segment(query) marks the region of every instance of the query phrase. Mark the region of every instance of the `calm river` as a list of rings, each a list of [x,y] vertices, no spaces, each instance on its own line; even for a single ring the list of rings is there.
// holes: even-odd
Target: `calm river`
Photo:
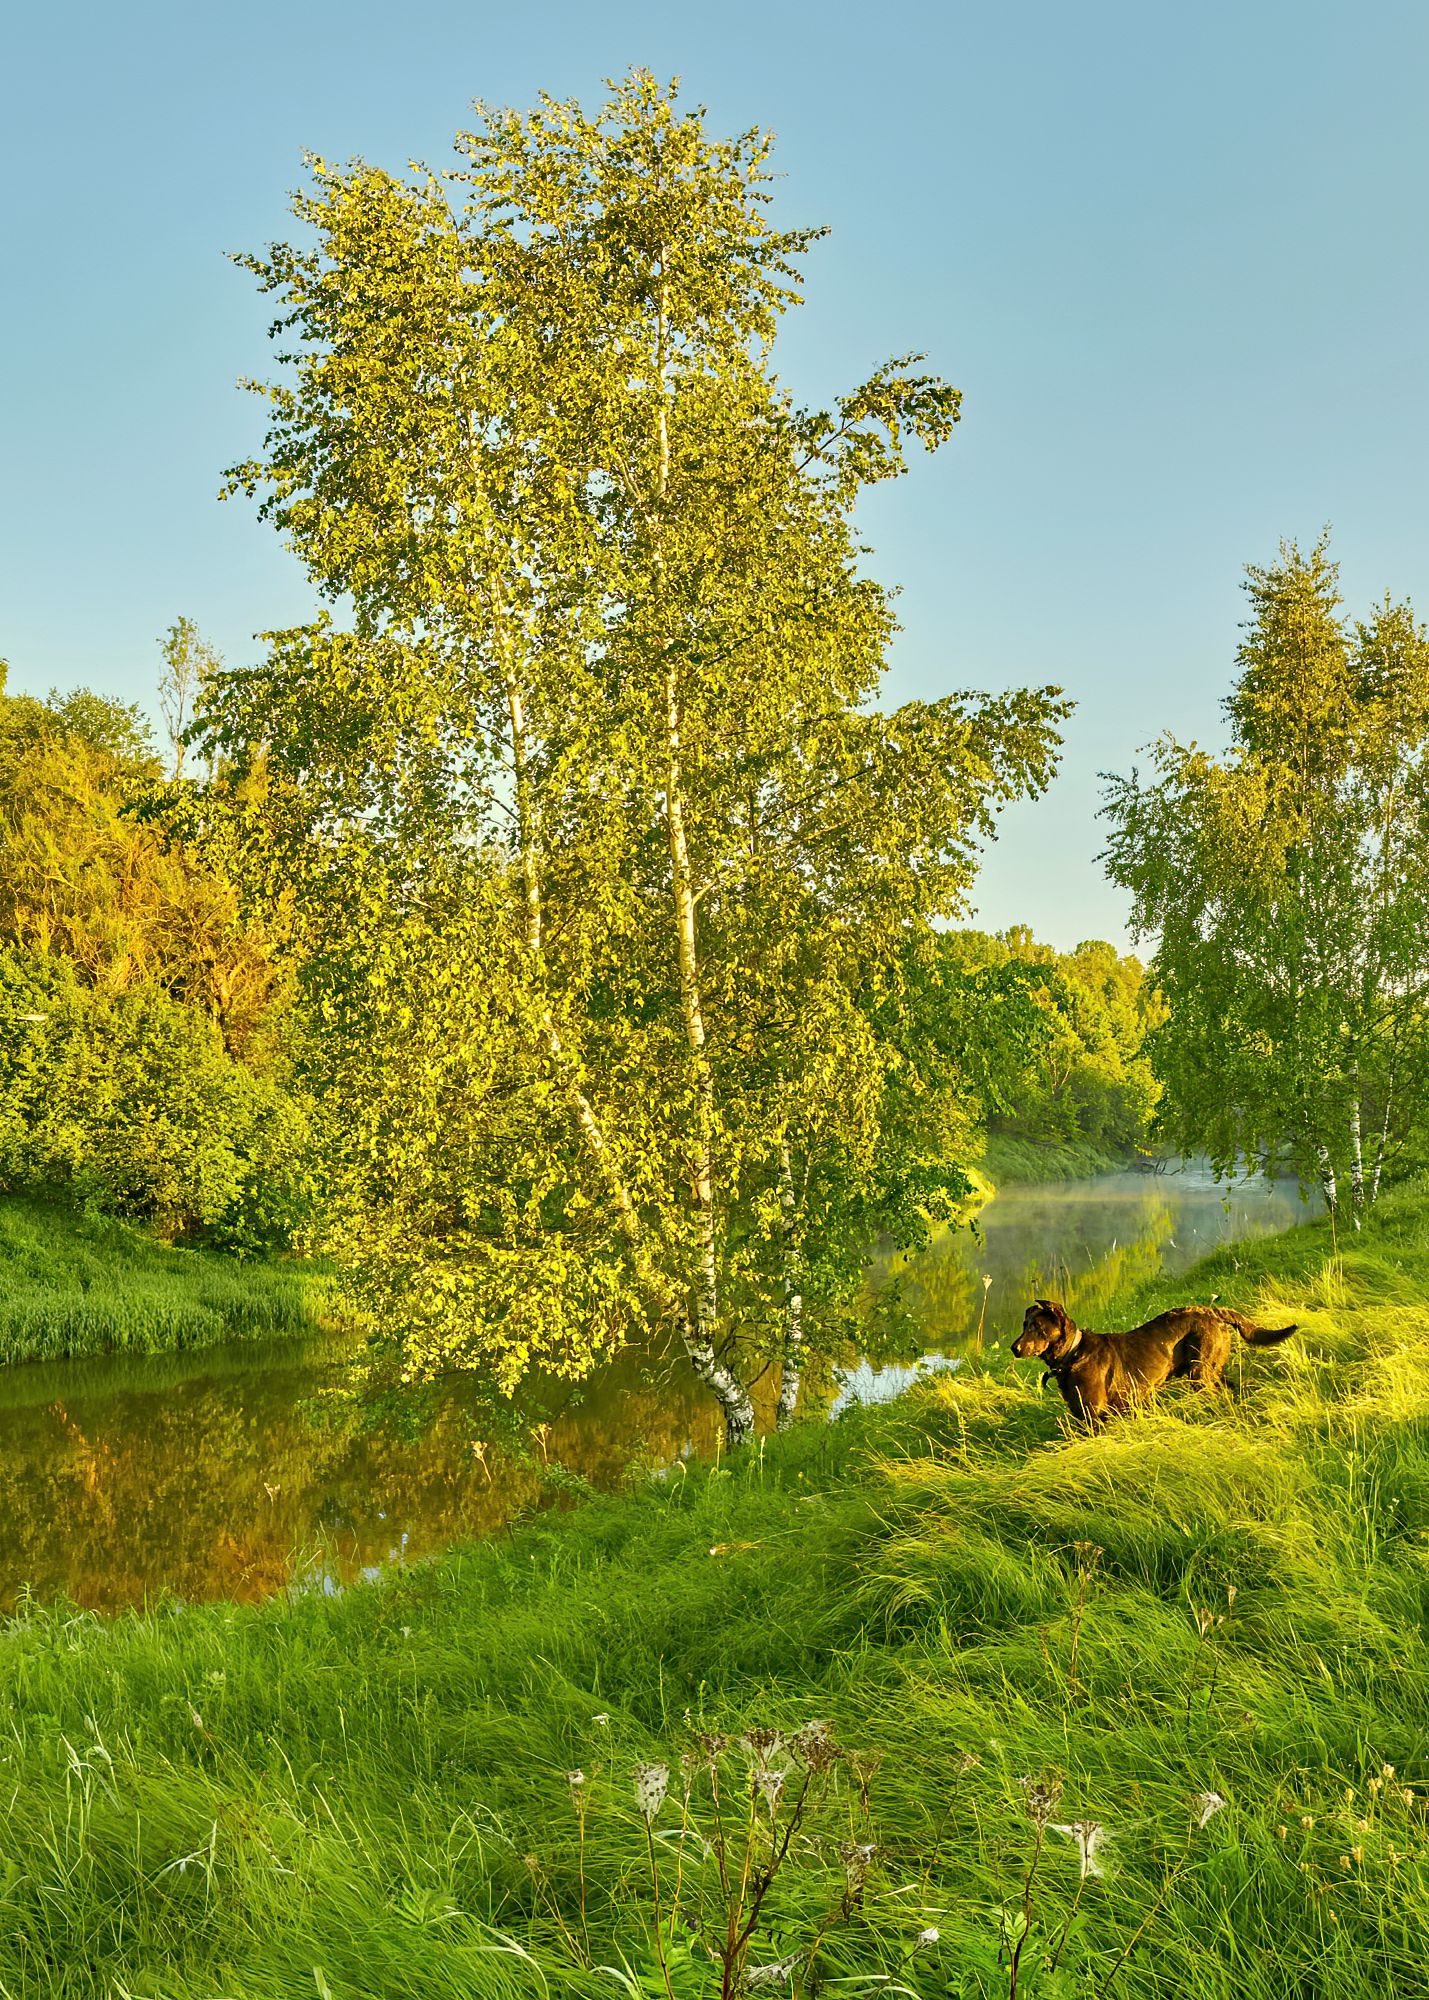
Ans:
[[[713,1404],[680,1367],[631,1358],[612,1367],[548,1425],[532,1432],[530,1460],[521,1464],[474,1443],[457,1395],[447,1399],[429,1432],[411,1444],[363,1432],[342,1405],[324,1412],[324,1393],[341,1379],[343,1352],[332,1342],[220,1348],[197,1354],[29,1365],[0,1371],[0,1607],[24,1592],[114,1610],[172,1593],[186,1600],[254,1600],[293,1587],[327,1589],[499,1527],[560,1489],[546,1465],[570,1467],[596,1486],[614,1485],[635,1461],[662,1467],[687,1454],[714,1452],[719,1428]],[[1006,1339],[1032,1296],[1054,1294],[1093,1327],[1112,1296],[1140,1277],[1185,1268],[1218,1244],[1288,1228],[1307,1215],[1292,1185],[1223,1188],[1189,1171],[1010,1188],[981,1212],[978,1231],[949,1231],[918,1257],[882,1267],[876,1276],[899,1275],[917,1352],[855,1357],[815,1389],[820,1406],[891,1394],[921,1368],[943,1365],[969,1343],[986,1300],[984,1339]]]

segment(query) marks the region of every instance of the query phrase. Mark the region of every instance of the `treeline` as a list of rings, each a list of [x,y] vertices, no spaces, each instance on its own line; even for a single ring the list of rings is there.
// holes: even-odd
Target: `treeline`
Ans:
[[[160,1233],[245,1249],[286,1242],[312,1203],[307,1114],[295,1080],[292,1041],[293,967],[282,958],[283,925],[240,910],[238,889],[219,864],[144,821],[142,808],[166,776],[141,712],[85,691],[43,700],[7,694],[0,668],[0,1184],[63,1197],[82,1207],[151,1222]]]
[[[1045,1146],[1080,1141],[1105,1154],[1128,1154],[1148,1143],[1160,1092],[1147,1051],[1147,1036],[1165,1019],[1165,1008],[1139,961],[1102,941],[1085,941],[1066,954],[1036,940],[1025,926],[994,934],[968,928],[951,930],[940,939],[945,985],[941,1022],[986,1132]]]

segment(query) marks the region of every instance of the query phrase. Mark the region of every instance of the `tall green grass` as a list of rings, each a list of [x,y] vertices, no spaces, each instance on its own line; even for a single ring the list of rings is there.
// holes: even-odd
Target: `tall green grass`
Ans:
[[[1324,1225],[1225,1251],[1173,1289],[1303,1324],[1297,1341],[1246,1355],[1239,1403],[1178,1390],[1097,1438],[1071,1435],[1060,1404],[1005,1355],[717,1466],[690,1467],[339,1597],[314,1591],[260,1610],[170,1608],[113,1622],[30,1607],[0,1637],[8,1729],[0,1754],[0,1992],[180,2000],[570,1995],[705,2000],[720,1982],[690,1918],[714,1924],[727,1904],[707,1773],[678,1761],[700,1727],[736,1733],[826,1719],[849,1752],[793,1840],[750,1942],[750,1966],[787,1970],[753,1992],[984,1996],[1018,1995],[1278,2000],[1421,1994],[1429,1923],[1429,1343],[1429,1204],[1422,1189],[1393,1199],[1364,1238],[1338,1256]],[[736,1749],[722,1763],[725,1834],[763,1824]],[[635,1806],[633,1766],[668,1762],[671,1791],[648,1829]],[[1080,1877],[1075,1823],[1094,1826],[1098,1873]]]
[[[118,1221],[86,1217],[58,1205],[7,1196],[0,1200],[0,1363],[124,1352],[149,1353],[312,1330],[322,1282],[297,1263],[172,1247]]]
[[[995,1188],[1018,1184],[1071,1180],[1129,1169],[1129,1155],[1104,1148],[1083,1139],[1044,1144],[995,1132],[988,1136],[984,1156],[978,1163],[979,1171]]]

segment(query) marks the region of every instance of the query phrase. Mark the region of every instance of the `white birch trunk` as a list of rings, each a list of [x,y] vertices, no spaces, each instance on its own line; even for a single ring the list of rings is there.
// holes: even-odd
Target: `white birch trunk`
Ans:
[[[794,1274],[796,1201],[788,1146],[786,1141],[781,1147],[780,1160],[781,1197],[784,1216],[784,1340],[776,1421],[779,1431],[788,1430],[795,1418],[801,1382],[803,1361],[803,1296]]]
[[[1352,1213],[1353,1226],[1357,1231],[1361,1226],[1365,1203],[1364,1168],[1363,1163],[1360,1103],[1357,1082],[1352,1100],[1349,1122]]]
[[[1370,1205],[1374,1204],[1378,1198],[1391,1118],[1392,1080],[1387,1086],[1384,1114],[1376,1146],[1369,1198]]]
[[[1337,1214],[1338,1202],[1338,1192],[1336,1175],[1330,1154],[1323,1141],[1318,1141],[1316,1148],[1321,1177],[1321,1185],[1329,1212],[1333,1215]]]
[[[684,815],[679,686],[675,667],[667,663],[665,685],[666,815],[677,944],[681,1008],[695,1092],[695,1128],[692,1154],[696,1266],[692,1309],[684,1322],[685,1345],[696,1374],[713,1392],[724,1415],[727,1443],[732,1450],[753,1435],[754,1413],[749,1393],[733,1370],[718,1358],[715,1344],[719,1320],[716,1217],[714,1198],[714,1082],[702,1010],[692,873]],[[657,328],[658,420],[658,493],[661,517],[669,495],[671,461],[665,370],[666,289],[663,246],[660,259],[662,278]],[[657,540],[656,567],[662,566]]]

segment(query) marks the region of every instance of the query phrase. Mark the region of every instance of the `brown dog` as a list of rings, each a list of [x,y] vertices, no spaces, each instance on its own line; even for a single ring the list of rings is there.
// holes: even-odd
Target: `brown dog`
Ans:
[[[1041,1358],[1075,1419],[1093,1426],[1151,1396],[1169,1380],[1186,1377],[1205,1389],[1225,1388],[1224,1372],[1232,1350],[1233,1333],[1252,1345],[1275,1345],[1297,1331],[1295,1324],[1274,1330],[1261,1327],[1231,1309],[1215,1306],[1185,1306],[1171,1309],[1129,1332],[1109,1337],[1080,1329],[1059,1302],[1040,1299],[1026,1310],[1022,1331],[1010,1350],[1017,1358]]]

